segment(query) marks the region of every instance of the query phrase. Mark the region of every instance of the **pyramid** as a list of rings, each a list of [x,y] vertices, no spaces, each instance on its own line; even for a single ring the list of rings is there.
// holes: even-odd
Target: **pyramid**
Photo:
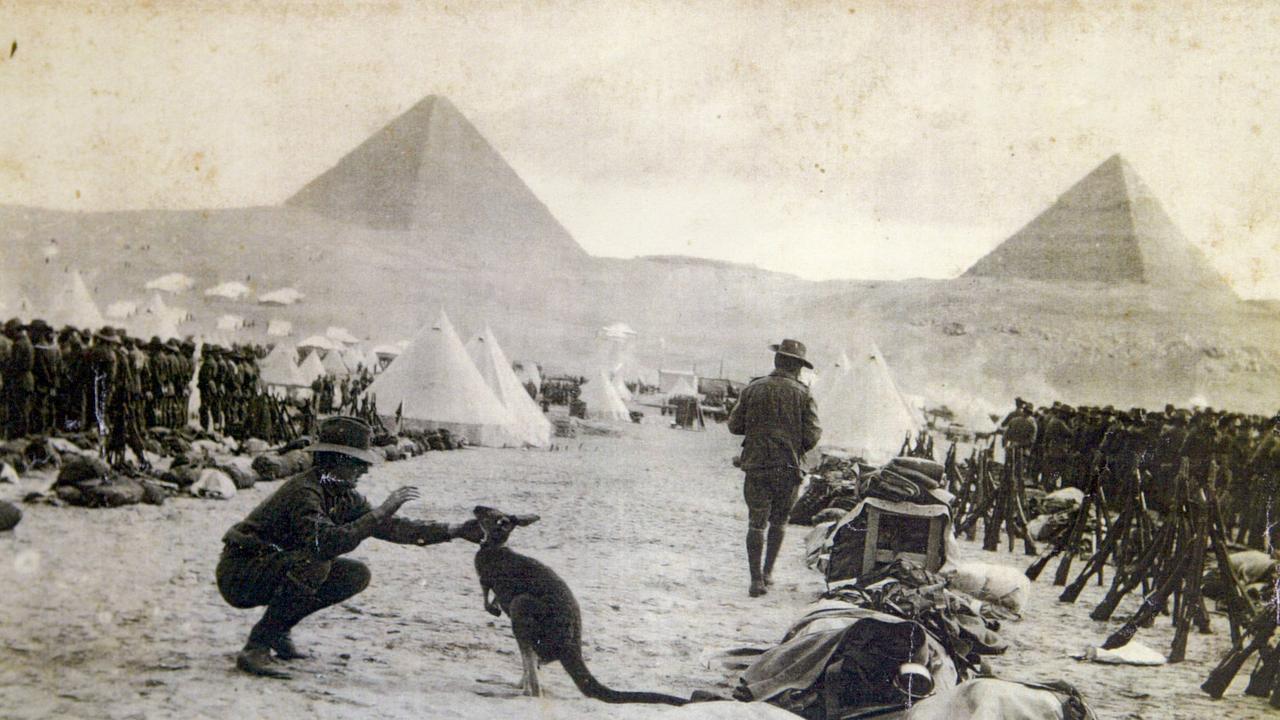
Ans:
[[[490,328],[486,327],[481,335],[475,337],[467,343],[466,350],[488,386],[514,417],[517,435],[528,445],[535,447],[546,447],[550,442],[552,426],[528,393],[512,368],[512,364],[498,343]]]
[[[823,432],[820,442],[820,448],[846,451],[874,463],[883,462],[896,455],[908,433],[914,433],[919,426],[900,393],[875,341],[864,337],[856,344],[847,369],[834,379],[816,402],[818,415]]]
[[[468,355],[446,314],[442,311],[436,321],[423,328],[409,346],[366,390],[366,394],[376,399],[379,413],[392,422],[397,409],[402,407],[402,417],[406,426],[427,429],[445,428],[456,437],[464,437],[472,444],[499,447],[524,445],[514,430],[514,417],[493,393]]]
[[[1213,269],[1202,252],[1183,236],[1130,164],[1114,154],[1073,186],[1050,207],[972,266],[964,275],[1029,279],[1043,281],[1078,281],[1117,284],[1149,284],[1168,288],[1226,290],[1228,285]]]
[[[513,257],[531,253],[583,259],[586,254],[502,157],[446,98],[429,95],[374,134],[287,200],[285,204],[341,221],[376,229],[407,231],[443,244],[476,253],[480,247]]]

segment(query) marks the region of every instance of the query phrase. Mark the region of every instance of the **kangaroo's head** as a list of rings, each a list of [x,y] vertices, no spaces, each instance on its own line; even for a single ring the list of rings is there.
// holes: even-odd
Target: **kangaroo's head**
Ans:
[[[480,543],[481,547],[490,548],[500,547],[506,542],[512,530],[518,526],[526,526],[532,524],[540,519],[538,515],[515,515],[504,513],[494,508],[482,506],[476,506],[473,511],[483,533],[483,537]]]

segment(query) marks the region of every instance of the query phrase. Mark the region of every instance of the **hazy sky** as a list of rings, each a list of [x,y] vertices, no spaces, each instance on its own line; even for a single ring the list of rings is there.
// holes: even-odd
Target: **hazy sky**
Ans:
[[[427,93],[446,95],[491,141],[589,252],[601,255],[680,253],[735,260],[813,278],[954,276],[1028,220],[1095,165],[1117,151],[1129,159],[1178,224],[1245,296],[1280,296],[1280,175],[1277,171],[1280,47],[1280,3],[1152,3],[1114,10],[1113,3],[993,7],[994,3],[636,2],[537,3],[494,9],[491,3],[275,6],[246,1],[236,10],[197,10],[195,2],[157,2],[135,7],[33,1],[0,5],[0,202],[65,208],[210,207],[277,203]]]

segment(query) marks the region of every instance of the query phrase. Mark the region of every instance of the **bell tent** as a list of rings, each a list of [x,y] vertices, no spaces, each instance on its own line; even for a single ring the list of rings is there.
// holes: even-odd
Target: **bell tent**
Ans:
[[[820,447],[848,452],[874,463],[886,461],[896,454],[906,436],[915,432],[918,424],[892,378],[888,367],[875,342],[868,339],[851,355],[849,368],[830,384],[818,400],[818,411],[823,431]]]
[[[471,339],[465,348],[487,385],[514,417],[516,433],[528,445],[535,447],[546,447],[550,442],[553,427],[530,396],[512,368],[511,363],[498,343],[490,328],[486,327],[482,334]]]
[[[104,326],[104,320],[92,298],[79,272],[73,270],[59,285],[49,301],[46,320],[55,327],[66,325],[84,329],[96,329]]]
[[[313,350],[303,360],[299,365],[299,369],[303,379],[309,386],[316,379],[322,377],[326,374],[323,364],[318,356],[317,351]]]
[[[595,420],[626,422],[630,420],[630,412],[618,394],[606,371],[600,370],[597,375],[582,386],[580,400],[586,404],[586,417]]]
[[[379,414],[391,420],[399,407],[405,426],[426,429],[446,429],[456,437],[462,437],[472,444],[499,447],[524,445],[515,430],[515,418],[489,388],[481,374],[469,357],[446,314],[442,311],[436,321],[424,327],[404,351],[366,390],[366,395],[376,399]]]
[[[294,360],[296,356],[296,349],[289,343],[278,343],[264,359],[259,362],[260,376],[263,383],[269,386],[277,386],[286,388],[303,387],[309,386],[309,381],[305,380]]]

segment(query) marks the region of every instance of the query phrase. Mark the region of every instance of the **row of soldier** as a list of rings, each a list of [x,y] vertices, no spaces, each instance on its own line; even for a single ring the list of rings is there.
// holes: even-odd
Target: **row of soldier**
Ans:
[[[1060,403],[1038,408],[1018,398],[1015,409],[1002,423],[1006,446],[1015,446],[1025,459],[1025,482],[1048,490],[1067,485],[1084,489],[1091,473],[1102,472],[1108,480],[1103,489],[1117,490],[1123,479],[1139,473],[1145,502],[1156,511],[1166,510],[1182,459],[1187,458],[1192,477],[1206,478],[1211,462],[1220,467],[1218,484],[1228,525],[1237,529],[1236,541],[1262,548],[1268,531],[1268,514],[1280,512],[1280,415],[1270,417],[1215,410],[1210,407],[1187,409],[1167,405],[1161,413],[1137,408],[1122,411],[1112,407],[1074,407]]]
[[[292,435],[282,426],[288,422],[280,405],[267,395],[259,380],[257,362],[264,349],[251,347],[224,348],[206,343],[199,348],[191,341],[134,338],[117,328],[105,327],[95,332],[66,326],[58,331],[39,318],[25,324],[15,318],[4,324],[0,339],[0,433],[6,440],[34,435],[92,433],[103,439],[105,453],[114,460],[122,459],[126,446],[142,461],[146,429],[156,427],[175,429],[185,426],[193,387],[199,390],[199,420],[204,430],[243,439],[250,436],[267,438]]]

